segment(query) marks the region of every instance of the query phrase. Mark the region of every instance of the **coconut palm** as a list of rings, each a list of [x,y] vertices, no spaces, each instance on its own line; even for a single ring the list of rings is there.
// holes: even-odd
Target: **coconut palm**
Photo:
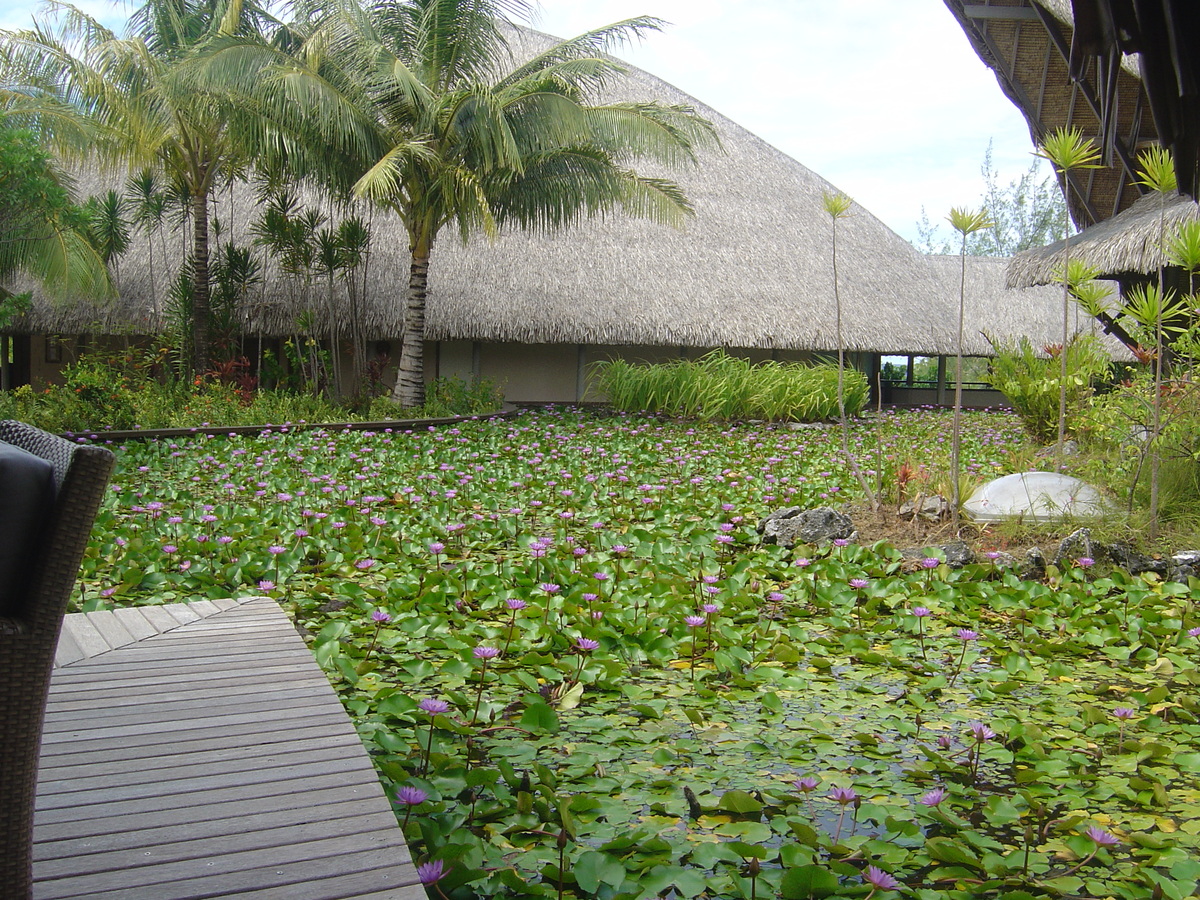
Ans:
[[[12,276],[20,274],[37,278],[53,296],[83,295],[101,297],[111,293],[111,284],[104,262],[88,238],[86,217],[71,200],[69,191],[31,133],[12,128],[0,117],[0,324],[5,323],[18,308],[5,284]]]
[[[630,19],[545,48],[520,62],[509,40],[524,37],[507,20],[529,13],[524,0],[381,0],[360,7],[351,3],[321,9],[310,38],[295,59],[279,58],[275,78],[241,85],[275,110],[272,121],[291,129],[287,147],[292,167],[320,173],[328,185],[346,188],[399,216],[409,234],[410,268],[401,332],[402,347],[393,399],[408,406],[422,403],[425,304],[429,263],[435,242],[444,227],[454,225],[463,241],[476,232],[491,236],[504,226],[552,229],[616,209],[678,226],[692,210],[674,182],[639,175],[629,167],[640,160],[671,164],[692,160],[697,147],[716,141],[711,126],[690,108],[653,103],[601,103],[602,90],[625,70],[600,52],[614,43],[659,28],[658,20]],[[215,82],[236,69],[214,57],[210,73]],[[320,147],[322,158],[306,159],[305,147]]]
[[[59,3],[53,28],[36,22],[32,30],[0,33],[0,69],[3,73],[0,100],[14,119],[31,124],[64,160],[93,159],[108,168],[124,167],[133,172],[150,167],[187,191],[192,221],[191,293],[193,322],[190,361],[196,371],[208,368],[213,352],[210,341],[209,200],[214,188],[243,162],[253,123],[220,92],[198,90],[184,75],[193,59],[213,44],[233,40],[261,44],[275,22],[252,0],[150,0],[131,15],[129,36],[121,38],[77,8]]]

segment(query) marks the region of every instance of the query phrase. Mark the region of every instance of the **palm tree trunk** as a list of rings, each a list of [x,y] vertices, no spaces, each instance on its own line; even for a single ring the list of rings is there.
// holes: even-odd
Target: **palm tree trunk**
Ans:
[[[428,243],[420,242],[413,246],[410,269],[410,279],[407,292],[400,357],[392,400],[406,407],[420,406],[424,402],[425,392],[423,363],[427,282],[430,252]]]
[[[194,373],[201,373],[211,368],[211,312],[210,293],[207,191],[203,189],[194,193],[192,197],[193,227],[193,341],[191,367]]]

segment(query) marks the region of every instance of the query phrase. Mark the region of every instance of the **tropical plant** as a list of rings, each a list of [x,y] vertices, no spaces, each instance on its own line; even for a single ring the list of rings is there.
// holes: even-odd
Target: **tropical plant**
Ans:
[[[948,217],[949,224],[961,235],[960,258],[960,295],[956,338],[954,415],[952,429],[951,474],[952,488],[951,507],[952,521],[956,531],[959,523],[960,491],[960,463],[963,374],[963,336],[965,312],[965,296],[967,243],[969,236],[993,225],[985,210],[975,211],[954,207]]]
[[[633,18],[539,50],[527,59],[509,41],[528,39],[507,23],[530,11],[524,0],[387,0],[362,7],[352,3],[328,4],[314,10],[314,31],[297,58],[277,57],[275,79],[247,81],[241,89],[274,104],[276,121],[290,124],[293,147],[318,146],[327,152],[309,163],[333,189],[348,188],[400,217],[409,238],[410,263],[395,400],[415,406],[423,395],[424,324],[428,266],[434,243],[444,227],[454,225],[464,240],[476,232],[490,237],[505,225],[552,230],[613,209],[679,225],[692,211],[682,192],[671,181],[639,175],[629,167],[641,160],[672,164],[693,160],[697,148],[716,142],[713,127],[691,108],[650,102],[602,103],[596,99],[625,69],[602,51],[616,42],[659,29],[658,19]]]
[[[1143,318],[1149,320],[1152,312],[1153,320],[1143,323],[1153,327],[1153,372],[1152,418],[1149,444],[1150,476],[1149,530],[1152,539],[1157,536],[1161,458],[1158,444],[1162,429],[1162,391],[1167,344],[1164,333],[1164,314],[1171,299],[1165,286],[1164,271],[1159,268],[1157,290],[1152,292],[1143,291],[1136,301]],[[1166,197],[1177,189],[1176,173],[1169,151],[1161,147],[1151,147],[1139,154],[1138,183],[1155,192],[1159,199],[1159,244],[1166,253],[1165,214]]]
[[[31,133],[13,128],[7,120],[0,118],[0,326],[19,307],[18,298],[6,288],[13,275],[22,274],[39,279],[53,296],[88,295],[99,298],[112,290],[105,264],[87,238],[87,218],[72,201],[66,186]]]
[[[1092,141],[1083,136],[1081,129],[1074,127],[1063,127],[1045,136],[1035,154],[1051,161],[1061,179],[1064,197],[1068,196],[1074,171],[1079,169],[1098,168],[1099,152]],[[1061,466],[1065,440],[1068,398],[1068,364],[1067,353],[1062,353],[1060,358],[1059,387],[1059,406],[1056,451],[1057,464]],[[1070,292],[1064,272],[1062,310],[1062,347],[1066,348],[1070,342]],[[1070,269],[1070,257],[1069,204],[1064,203],[1063,208],[1064,253],[1066,258],[1065,268]]]
[[[849,216],[853,200],[841,192],[822,191],[822,207],[831,218],[831,251],[833,292],[834,296],[836,341],[838,349],[837,366],[838,378],[837,387],[838,418],[843,450],[849,464],[865,494],[870,498],[873,509],[878,510],[879,504],[878,499],[870,487],[850,446],[844,387],[845,353],[837,262],[837,223],[841,219]]]
[[[14,120],[31,125],[65,160],[93,159],[107,167],[124,166],[135,172],[148,167],[186,190],[192,222],[192,254],[188,265],[191,281],[190,368],[205,371],[212,357],[209,255],[209,199],[214,188],[246,163],[251,136],[260,133],[263,123],[229,100],[229,93],[205,89],[184,76],[197,56],[210,47],[234,42],[264,44],[276,23],[254,0],[148,0],[131,15],[129,36],[123,39],[75,6],[57,6],[56,29],[37,22],[32,30],[0,32],[0,71],[3,77],[0,101]]]
[[[143,232],[147,242],[149,279],[151,290],[152,311],[157,315],[160,308],[160,303],[154,253],[154,237],[163,239],[162,230],[168,209],[169,199],[166,193],[161,190],[157,175],[152,169],[145,169],[129,178],[126,187],[126,198],[129,204],[133,223]],[[166,260],[166,251],[164,245],[162,254],[164,265]]]
[[[1014,343],[1005,343],[989,337],[995,355],[987,380],[992,387],[1002,392],[1010,402],[1030,436],[1044,444],[1056,439],[1061,424],[1071,422],[1093,390],[1093,382],[1108,370],[1109,358],[1101,343],[1093,336],[1079,333],[1070,339],[1064,354],[1062,346],[1045,347],[1041,354],[1024,336]],[[1067,396],[1066,417],[1062,412],[1060,399],[1064,389]],[[1064,368],[1067,372],[1065,385],[1060,382]]]

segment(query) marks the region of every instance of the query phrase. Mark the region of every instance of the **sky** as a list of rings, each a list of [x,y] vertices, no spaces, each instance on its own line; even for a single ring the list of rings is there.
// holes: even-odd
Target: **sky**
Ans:
[[[616,49],[615,54],[679,88],[788,154],[830,182],[907,239],[915,241],[923,208],[932,223],[942,223],[952,207],[979,207],[984,187],[980,169],[990,141],[1001,185],[1017,179],[1035,161],[1027,124],[975,53],[943,0],[618,0],[541,0],[532,24],[540,30],[564,38],[631,17],[649,15],[671,23],[637,44]],[[0,28],[28,27],[34,6],[21,0],[0,0]],[[101,0],[78,0],[77,5],[116,28],[130,7]]]

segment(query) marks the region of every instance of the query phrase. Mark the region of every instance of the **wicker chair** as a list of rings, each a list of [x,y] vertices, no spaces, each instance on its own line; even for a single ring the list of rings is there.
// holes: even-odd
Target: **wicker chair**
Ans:
[[[111,451],[98,447],[78,445],[19,422],[0,420],[0,442],[20,448],[40,460],[33,460],[0,444],[9,460],[17,458],[16,473],[7,484],[0,481],[0,518],[7,515],[5,545],[13,552],[13,544],[27,544],[14,562],[11,551],[0,587],[0,895],[8,900],[25,900],[32,892],[32,821],[41,735],[55,650],[67,602],[115,460]],[[36,514],[26,529],[18,494],[38,499]]]

